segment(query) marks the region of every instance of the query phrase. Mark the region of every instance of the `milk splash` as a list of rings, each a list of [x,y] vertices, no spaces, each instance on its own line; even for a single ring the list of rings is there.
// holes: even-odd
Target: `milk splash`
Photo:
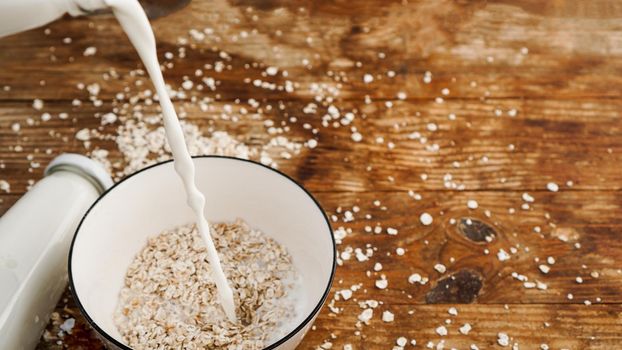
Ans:
[[[163,77],[157,57],[155,38],[147,17],[143,9],[137,0],[104,0],[112,9],[114,14],[138,53],[152,81],[158,96],[162,111],[166,136],[174,158],[174,167],[184,186],[187,196],[187,202],[194,212],[196,217],[198,229],[207,246],[207,259],[212,268],[218,291],[220,302],[230,322],[237,322],[235,312],[233,293],[226,279],[214,244],[211,237],[209,225],[204,215],[205,197],[197,188],[195,182],[195,168],[185,143],[183,132],[173,105],[167,93]]]

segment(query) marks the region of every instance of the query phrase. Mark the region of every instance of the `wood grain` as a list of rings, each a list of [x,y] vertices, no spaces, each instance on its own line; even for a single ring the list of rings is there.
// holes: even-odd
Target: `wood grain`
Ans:
[[[414,339],[417,343],[416,348],[425,348],[430,341],[434,344],[434,348],[441,342],[448,348],[468,349],[473,343],[481,349],[497,348],[498,333],[504,333],[511,337],[511,343],[518,343],[521,349],[538,349],[544,343],[552,349],[613,349],[619,344],[619,330],[621,326],[622,307],[618,304],[604,304],[587,307],[576,305],[527,305],[523,304],[491,305],[470,304],[418,305],[385,302],[373,310],[376,315],[388,310],[395,314],[396,321],[389,325],[378,319],[372,320],[369,325],[355,326],[358,314],[363,310],[356,306],[343,302],[335,304],[341,309],[340,315],[329,314],[326,309],[319,315],[314,328],[306,336],[299,348],[312,349],[327,342],[331,343],[333,348],[340,349],[346,344],[350,344],[356,349],[368,349],[393,347],[399,337],[406,337],[409,342]],[[48,327],[47,336],[50,342],[61,340],[69,349],[88,349],[99,350],[103,348],[76,311],[70,295],[66,292],[58,308],[59,316],[77,318],[76,332],[72,336],[58,337],[58,325]],[[468,322],[473,329],[467,334],[462,334],[458,329]],[[444,325],[448,331],[448,336],[440,336],[435,330]],[[454,306],[458,312],[458,316],[451,316],[447,311]],[[48,345],[39,347],[45,349],[54,347]],[[360,297],[356,300],[364,301],[366,297]]]
[[[250,148],[260,148],[278,134],[271,134],[269,125],[280,126],[288,140],[301,144],[315,138],[317,148],[304,147],[290,159],[277,158],[279,167],[315,194],[329,216],[335,215],[334,230],[349,230],[337,251],[369,247],[375,250],[368,261],[341,260],[331,294],[359,283],[361,287],[349,301],[338,300],[325,307],[300,348],[341,349],[348,343],[356,349],[391,349],[400,335],[417,341],[419,349],[433,341],[433,347],[467,349],[473,343],[481,349],[499,348],[498,333],[505,333],[523,349],[538,349],[545,343],[552,349],[616,349],[622,342],[622,245],[618,240],[621,228],[622,101],[622,5],[610,0],[584,2],[564,1],[363,1],[194,0],[184,9],[153,22],[167,84],[184,95],[174,97],[175,106],[208,137],[214,131],[225,131]],[[145,91],[152,89],[131,46],[109,13],[85,18],[67,18],[49,25],[49,35],[38,29],[0,40],[0,178],[10,182],[11,193],[0,193],[0,213],[4,213],[40,176],[51,159],[62,151],[88,154],[96,148],[108,149],[118,178],[122,177],[123,157],[113,138],[123,121],[101,127],[100,115],[112,111],[127,119],[132,109],[115,95],[124,90],[148,116],[159,112]],[[66,292],[38,349],[102,349]],[[357,301],[379,300],[370,325],[356,326],[361,311]],[[350,125],[334,125],[329,112],[331,107],[356,116]],[[73,334],[58,336],[58,325],[71,316],[78,321]],[[99,132],[88,147],[74,136],[83,127]],[[215,89],[198,89],[202,79],[194,74],[198,68],[215,81]],[[97,107],[79,83],[100,85]],[[546,284],[546,290],[526,287],[516,274]],[[418,217],[425,211],[434,216],[433,225],[423,227]],[[387,309],[396,314],[394,323],[382,323],[380,314]],[[414,272],[430,280],[424,285],[407,281]],[[386,290],[373,285],[382,273],[390,283]],[[359,208],[353,221],[344,222],[344,211]],[[550,256],[556,259],[546,274],[539,268]],[[203,39],[191,37],[190,29],[211,32]],[[457,329],[467,322],[474,328],[466,336]],[[352,126],[363,136],[361,142],[352,142]],[[86,57],[82,53],[89,46],[97,47],[97,54]],[[208,98],[209,109],[201,110],[195,101]],[[188,78],[195,86],[187,92],[180,85]],[[449,335],[440,337],[435,330],[445,324]],[[560,192],[547,191],[548,182],[559,184]],[[496,255],[501,249],[511,254],[505,262]],[[31,107],[34,99],[44,100],[40,111]],[[536,199],[525,209],[524,192]],[[467,200],[477,200],[478,209],[467,209]],[[279,75],[266,75],[269,66],[278,67]],[[368,233],[366,227],[381,227],[381,234]],[[440,262],[448,269],[442,274],[433,267]],[[451,306],[458,308],[457,317],[447,313]],[[389,227],[398,229],[397,236],[385,233]],[[51,114],[50,121],[41,121],[42,112]],[[373,82],[364,83],[364,74],[372,74]],[[382,271],[373,271],[376,261],[383,265]],[[19,133],[11,130],[14,123],[22,125]],[[396,254],[397,247],[405,249],[403,257]],[[304,111],[313,102],[316,112]],[[221,72],[212,68],[222,61]]]
[[[261,68],[273,64],[288,70],[292,80],[300,84],[297,96],[313,97],[310,86],[315,83],[336,84],[326,71],[345,72],[349,80],[343,83],[342,97],[357,99],[366,94],[379,98],[394,98],[398,90],[406,90],[412,98],[431,98],[439,96],[441,88],[450,87],[453,96],[479,98],[487,92],[492,97],[547,97],[568,98],[621,96],[617,87],[622,81],[622,53],[618,39],[622,28],[622,8],[611,0],[584,9],[564,0],[557,9],[539,10],[531,1],[521,1],[511,4],[488,2],[415,1],[411,3],[362,1],[356,3],[318,1],[309,6],[305,1],[280,2],[220,1],[194,1],[184,10],[153,22],[160,53],[177,51],[179,37],[189,38],[188,30],[211,28],[216,35],[202,42],[187,40],[187,59],[175,61],[175,68],[167,71],[168,82],[179,82],[184,75],[190,76],[207,61],[216,60],[221,49],[232,56],[232,69],[215,76],[224,82],[218,93],[230,100],[245,96],[283,98],[283,94],[253,87],[241,80],[260,77]],[[69,99],[80,96],[75,84],[97,81],[112,68],[122,74],[138,65],[136,55],[112,17],[104,15],[98,17],[74,19],[49,25],[51,32],[47,37],[37,30],[4,39],[0,42],[0,67],[3,71],[3,83],[12,86],[12,91],[0,93],[1,98],[18,99]],[[103,88],[102,97],[112,98],[112,91],[119,91],[119,83],[112,79]],[[362,75],[371,72],[378,75],[372,90],[362,82]],[[97,46],[100,54],[83,58],[82,51],[89,46]],[[421,81],[425,71],[433,72],[432,84],[428,86]],[[22,79],[37,66],[38,79]],[[381,78],[389,69],[397,72],[396,79]],[[244,69],[243,64],[260,63],[258,68]],[[62,44],[65,37],[72,38],[72,45]],[[523,47],[529,49],[529,55],[520,54]],[[46,86],[40,86],[39,80],[45,80]],[[387,56],[382,59],[377,56],[381,52]],[[303,65],[304,58],[310,61],[309,65]],[[242,30],[250,35],[242,38]]]
[[[510,99],[491,102],[456,100],[443,103],[398,101],[389,109],[382,103],[362,105],[351,102],[339,103],[343,111],[359,110],[358,115],[353,124],[362,132],[363,140],[359,143],[352,142],[350,129],[346,126],[322,128],[320,115],[326,115],[326,107],[318,109],[317,115],[301,112],[308,103],[288,102],[282,112],[274,102],[273,113],[262,112],[263,118],[279,124],[294,114],[299,120],[289,125],[288,137],[293,141],[303,143],[313,138],[318,140],[318,146],[311,152],[304,151],[292,161],[283,163],[282,170],[297,176],[311,191],[424,190],[446,190],[446,175],[450,174],[454,182],[469,190],[499,189],[544,190],[548,182],[556,182],[568,190],[621,190],[622,174],[613,164],[622,163],[620,143],[622,132],[620,122],[622,103],[616,100],[585,100],[579,101]],[[115,124],[99,128],[99,119],[94,117],[111,109],[109,103],[99,108],[90,106],[72,107],[70,102],[53,102],[45,105],[45,111],[53,115],[52,120],[42,123],[28,103],[11,102],[0,107],[0,148],[8,153],[4,158],[7,174],[20,173],[29,162],[25,155],[31,154],[44,164],[61,150],[77,152],[88,152],[74,136],[77,131],[86,127],[108,132],[115,130]],[[186,112],[188,120],[206,129],[226,130],[247,144],[258,145],[267,142],[271,136],[267,134],[262,120],[253,120],[254,115],[240,116],[238,123],[219,118],[226,105],[234,112],[247,105],[232,105],[224,102],[212,103],[213,111],[203,112],[197,107],[180,101],[176,104]],[[23,121],[30,116],[37,124],[15,133],[9,128],[12,123]],[[498,109],[506,111],[514,108],[519,109],[517,117],[496,117],[494,111]],[[16,190],[22,191],[28,178],[13,176]],[[304,128],[304,123],[320,130],[316,135]],[[57,117],[60,112],[69,112],[70,119],[61,120]],[[23,145],[23,152],[10,152],[11,146]],[[427,141],[410,138],[413,133],[420,133]],[[156,107],[146,107],[144,113],[157,113]],[[426,128],[431,122],[439,129],[433,132]],[[449,113],[456,113],[456,121],[446,118]],[[324,185],[327,179],[333,184],[329,189]],[[568,180],[573,182],[571,189],[564,185]],[[109,147],[114,152],[114,143],[103,143]],[[122,155],[113,153],[114,159],[120,160]],[[383,142],[378,144],[377,137],[383,137]],[[387,146],[390,142],[396,146],[392,149]],[[424,174],[428,177],[425,181],[420,177]],[[54,152],[46,155],[47,148]],[[431,148],[436,143],[438,150]]]
[[[319,199],[325,209],[343,220],[343,216],[330,209],[360,207],[352,223],[334,222],[335,229],[341,226],[352,229],[338,249],[341,253],[346,247],[363,248],[368,244],[376,250],[369,261],[359,262],[353,257],[340,266],[337,277],[346,287],[360,282],[369,292],[369,298],[395,303],[419,304],[429,302],[437,281],[464,270],[472,271],[482,279],[483,286],[475,296],[479,304],[499,304],[512,303],[541,304],[580,303],[600,297],[602,302],[619,303],[622,289],[619,282],[622,277],[621,263],[622,245],[615,243],[620,221],[601,217],[605,206],[617,202],[606,193],[589,193],[590,203],[583,203],[584,193],[569,192],[561,194],[536,193],[536,203],[527,211],[519,209],[521,194],[509,191],[504,193],[483,191],[454,193],[421,192],[423,200],[415,201],[405,193],[320,194]],[[494,231],[494,239],[490,242],[476,242],[459,230],[459,221],[463,218],[482,221]],[[537,280],[547,284],[547,290],[525,289],[522,283],[511,276],[516,272],[525,275],[533,282]],[[431,283],[423,286],[409,283],[407,278],[415,272],[430,279]],[[383,273],[389,281],[389,289],[382,291],[374,288],[374,283]],[[426,227],[418,221],[421,212],[429,212],[434,218],[434,224]],[[497,255],[500,249],[510,252],[512,246],[518,250],[508,261],[500,261]],[[548,273],[544,274],[537,268],[551,256],[556,260]],[[364,226],[383,227],[382,234],[367,233]],[[476,199],[479,205],[477,210],[467,209],[467,199]],[[433,268],[438,263],[445,265],[448,272],[440,273]],[[398,228],[398,234],[390,237],[385,230],[390,227]],[[385,268],[379,272],[373,272],[375,262],[380,262]],[[395,254],[398,247],[405,249],[403,257]],[[620,210],[619,204],[608,208],[612,213]],[[516,208],[518,213],[508,214],[508,208]],[[579,275],[584,279],[584,283],[575,283]],[[590,277],[594,270],[598,272],[597,278]],[[565,242],[559,239],[564,235],[570,238]],[[568,300],[567,293],[574,294],[574,299]],[[372,203],[377,200],[382,201],[379,207]],[[373,217],[368,220],[363,217],[368,213]],[[542,232],[533,232],[537,226]],[[550,219],[545,218],[546,213],[550,213]],[[575,243],[581,244],[580,248],[575,248]],[[487,209],[491,216],[484,215]],[[367,270],[373,273],[367,277]]]
[[[360,349],[392,347],[400,336],[417,340],[417,348],[425,348],[430,341],[435,347],[442,342],[446,348],[468,349],[473,343],[481,349],[490,349],[501,348],[497,341],[499,333],[506,333],[511,339],[511,344],[518,343],[520,349],[538,349],[544,343],[552,349],[607,349],[614,348],[619,344],[617,332],[620,328],[619,318],[621,310],[619,305],[600,305],[589,309],[579,306],[557,306],[553,308],[537,305],[457,305],[458,316],[452,317],[447,312],[452,305],[434,306],[408,306],[387,304],[378,308],[374,313],[379,313],[385,309],[394,312],[398,321],[395,325],[388,326],[380,320],[375,320],[363,328],[361,337],[353,336],[351,326],[360,310],[356,307],[346,307],[342,315],[335,317],[322,317],[318,323],[318,330],[309,333],[307,341],[315,340],[318,345],[326,339],[330,340],[330,336],[318,336],[330,332],[338,337],[332,341],[335,348],[339,348],[348,343]],[[468,335],[461,334],[457,329],[469,322],[473,329]],[[448,335],[443,337],[436,334],[436,328],[444,325],[448,331]],[[452,324],[447,324],[445,320],[450,320]]]

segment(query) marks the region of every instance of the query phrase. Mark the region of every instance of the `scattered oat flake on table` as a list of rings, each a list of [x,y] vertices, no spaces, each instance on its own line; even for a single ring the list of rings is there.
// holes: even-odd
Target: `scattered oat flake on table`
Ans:
[[[44,102],[40,99],[34,99],[33,104],[32,103],[33,108],[37,110],[41,110],[43,108],[44,104]]]
[[[537,281],[536,279],[536,287],[540,290],[546,290],[548,289],[548,285],[540,281]]]
[[[470,209],[477,209],[478,207],[478,202],[476,200],[472,200],[472,199],[467,201],[467,207]]]
[[[396,235],[398,234],[398,230],[394,228],[390,227],[386,229],[387,234],[392,235]]]
[[[416,273],[412,274],[411,274],[408,279],[408,282],[412,284],[421,282],[422,281],[422,277],[420,274]]]
[[[529,203],[534,202],[535,199],[531,195],[526,192],[522,194],[522,198],[524,201]]]
[[[101,116],[102,125],[104,125],[111,124],[117,121],[117,115],[113,113],[107,113]]]
[[[72,331],[75,325],[75,320],[74,318],[70,318],[66,320],[60,325],[60,329],[65,332],[69,334],[71,334]]]
[[[510,259],[510,255],[503,249],[500,249],[497,254],[497,257],[499,261],[506,261]]]
[[[442,274],[446,272],[446,268],[445,265],[438,263],[436,265],[435,263],[434,269],[438,272]]]
[[[448,333],[447,328],[444,326],[440,326],[435,329],[436,333],[441,336],[446,336]]]
[[[427,127],[427,130],[433,132],[438,130],[438,128],[437,124],[433,123],[428,123],[426,127]]]
[[[83,53],[84,56],[92,56],[96,54],[97,50],[97,48],[91,46],[86,48]]]
[[[358,320],[362,322],[367,323],[370,321],[373,316],[373,309],[369,308],[367,308],[361,312],[358,317]]]
[[[383,312],[382,317],[383,322],[393,322],[394,320],[394,314],[391,312],[387,310]]]
[[[405,347],[406,346],[408,342],[407,338],[403,337],[399,337],[396,341],[396,344],[401,347]]]
[[[11,191],[11,187],[9,183],[5,180],[0,180],[0,191],[2,191],[6,193],[10,193]]]
[[[420,215],[420,221],[423,225],[427,226],[433,223],[433,218],[429,213],[425,212]]]
[[[468,323],[466,323],[458,329],[461,334],[468,335],[472,328],[470,324]]]
[[[547,187],[548,190],[552,192],[558,192],[559,188],[559,187],[556,183],[552,182],[548,182],[546,187]]]
[[[345,290],[341,290],[339,293],[341,297],[344,301],[350,299],[352,295],[352,290],[348,289],[343,289]]]
[[[429,71],[425,71],[423,79],[424,83],[428,84],[431,83],[432,79],[432,73]]]
[[[90,131],[88,128],[84,128],[80,130],[75,134],[76,139],[80,140],[81,141],[88,141],[90,138]]]
[[[378,289],[386,289],[388,286],[388,282],[383,274],[381,277],[381,279],[376,280],[375,285]]]
[[[545,274],[546,274],[550,271],[550,267],[548,265],[542,264],[538,266],[540,271]]]
[[[523,286],[528,289],[532,289],[536,287],[536,283],[527,281],[523,283]]]
[[[509,346],[510,340],[509,341],[509,336],[505,333],[499,332],[501,333],[498,333],[497,343],[501,346],[505,347]]]
[[[194,84],[191,80],[184,80],[181,85],[183,89],[187,90],[191,90],[193,88]]]

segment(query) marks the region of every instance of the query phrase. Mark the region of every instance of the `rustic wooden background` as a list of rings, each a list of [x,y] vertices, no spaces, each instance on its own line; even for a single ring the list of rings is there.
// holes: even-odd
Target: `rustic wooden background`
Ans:
[[[290,140],[302,143],[314,137],[319,145],[278,163],[281,169],[303,183],[317,197],[329,215],[340,217],[333,225],[352,229],[338,249],[376,247],[369,261],[347,260],[337,270],[334,292],[361,283],[351,300],[334,302],[337,315],[325,307],[300,348],[322,348],[390,349],[400,335],[417,341],[419,347],[468,349],[473,343],[483,349],[499,347],[497,333],[504,333],[525,349],[613,349],[622,347],[622,171],[622,100],[622,3],[615,1],[401,1],[367,0],[363,1],[193,0],[187,8],[153,22],[161,57],[184,46],[187,54],[164,73],[173,87],[206,63],[215,63],[223,50],[231,57],[229,69],[214,75],[220,81],[217,90],[198,94],[215,98],[212,110],[205,114],[182,98],[175,99],[177,106],[186,106],[187,119],[204,128],[224,129],[248,145],[261,144],[269,137],[262,121],[232,122],[218,116],[239,98],[243,106],[250,97],[274,109],[261,112],[279,125],[293,115],[299,119],[285,133]],[[109,149],[111,161],[123,158],[113,142],[94,140],[90,150],[73,137],[82,128],[101,128],[95,114],[110,111],[114,94],[134,82],[128,72],[141,66],[137,56],[110,14],[64,20],[51,24],[47,36],[41,28],[0,40],[0,114],[0,178],[10,182],[10,193],[0,193],[0,214],[7,210],[25,191],[30,181],[39,179],[46,164],[61,151],[88,154],[93,145]],[[39,349],[102,349],[66,294],[57,307],[58,312],[41,341]],[[301,110],[318,95],[318,86],[339,91],[333,102],[341,111],[357,110],[354,124],[364,139],[353,143],[349,127],[321,127],[321,120],[330,102],[320,101],[317,113],[305,114]],[[244,79],[261,79],[267,65],[288,71],[288,77],[276,76],[271,81],[281,84],[288,79],[297,83],[293,92],[257,88]],[[356,326],[360,300],[381,301],[369,325]],[[76,84],[99,82],[101,106],[94,106]],[[179,37],[189,38],[188,30],[210,27],[215,32],[203,42],[180,43]],[[511,274],[517,273],[546,284],[547,290],[528,289]],[[399,229],[396,235],[366,233],[364,227],[378,225]],[[58,334],[58,324],[71,317],[78,321],[71,334]],[[425,285],[408,283],[408,277],[415,272],[431,280]],[[357,206],[361,208],[352,222],[342,222],[343,212]],[[425,210],[434,216],[433,225],[423,227],[418,218]],[[381,291],[373,285],[382,272],[387,276],[389,287]],[[557,260],[546,275],[537,268],[550,256]],[[497,251],[517,248],[508,261],[499,261]],[[386,309],[396,314],[393,323],[382,322],[380,314]],[[45,101],[41,112],[32,108],[34,98]],[[492,231],[496,237],[489,243],[476,240]],[[85,57],[82,53],[89,46],[97,47],[96,55]],[[475,225],[452,224],[452,220],[474,219]],[[473,328],[466,336],[457,330],[466,322]],[[536,198],[524,209],[523,192]],[[306,122],[319,130],[316,136],[302,126]],[[435,330],[445,324],[449,334],[441,337]],[[112,69],[119,74],[119,79],[103,79]],[[559,185],[559,192],[547,191],[549,181]],[[444,274],[433,269],[438,262],[448,267]],[[467,209],[466,201],[477,200],[478,209]],[[462,191],[446,187],[447,182],[465,186]],[[42,123],[40,113],[49,112],[53,119]],[[379,274],[372,269],[377,261],[385,267]],[[407,136],[418,131],[428,142]],[[372,74],[375,81],[365,84],[363,74]],[[412,199],[408,190],[421,194],[422,200]],[[395,254],[397,246],[407,250],[403,257]],[[457,317],[447,313],[451,306],[458,308]],[[430,83],[423,81],[427,70],[433,75]],[[15,122],[22,124],[19,133],[10,128]],[[83,106],[72,106],[74,98],[84,101]],[[59,112],[68,112],[69,119],[58,119]],[[100,130],[114,134],[114,125]]]

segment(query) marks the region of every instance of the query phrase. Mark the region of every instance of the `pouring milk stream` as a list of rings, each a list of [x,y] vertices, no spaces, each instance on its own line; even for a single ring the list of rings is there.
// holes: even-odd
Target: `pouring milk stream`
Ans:
[[[210,227],[204,215],[205,198],[195,185],[195,168],[185,143],[183,132],[173,105],[167,92],[157,57],[155,38],[146,15],[137,0],[106,0],[141,58],[157,92],[162,111],[166,136],[174,158],[174,168],[183,182],[187,196],[188,203],[194,212],[197,220],[197,227],[207,246],[207,257],[212,269],[222,307],[231,322],[236,322],[233,293],[226,279],[214,244],[211,237]]]
[[[55,19],[66,13],[73,15],[83,14],[87,11],[110,7],[133,45],[136,49],[152,81],[158,96],[162,111],[166,136],[174,158],[174,168],[182,181],[187,195],[187,202],[195,214],[197,227],[207,247],[207,259],[211,266],[219,295],[219,300],[230,322],[237,322],[235,312],[233,293],[227,281],[218,256],[217,251],[210,234],[210,227],[204,215],[205,198],[195,185],[195,168],[185,143],[183,132],[173,105],[167,92],[157,56],[155,38],[147,17],[138,0],[3,0],[0,3],[0,37],[42,25]]]

